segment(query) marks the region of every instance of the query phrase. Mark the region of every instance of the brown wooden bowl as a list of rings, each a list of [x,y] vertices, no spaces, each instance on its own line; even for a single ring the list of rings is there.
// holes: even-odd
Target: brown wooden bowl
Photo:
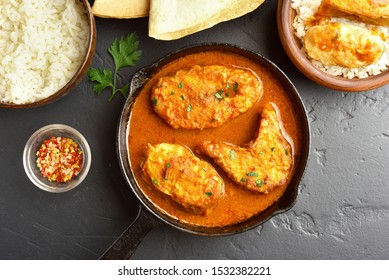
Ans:
[[[17,108],[25,108],[36,107],[48,104],[59,99],[69,93],[69,91],[75,87],[83,78],[85,76],[94,56],[96,45],[96,26],[92,10],[88,1],[86,0],[79,0],[84,4],[87,15],[87,19],[89,27],[89,32],[88,45],[82,62],[77,71],[72,78],[68,81],[66,85],[53,94],[46,98],[32,103],[19,104],[3,102],[0,101],[0,107]]]
[[[306,76],[310,79],[319,84],[329,88],[341,91],[351,91],[353,92],[370,90],[385,85],[389,83],[389,69],[377,75],[371,76],[367,78],[358,78],[350,79],[339,76],[333,76],[326,73],[313,65],[303,52],[301,50],[302,45],[299,39],[295,36],[295,32],[293,26],[293,21],[296,14],[295,10],[291,6],[291,0],[278,0],[277,23],[280,40],[287,54],[296,67]]]

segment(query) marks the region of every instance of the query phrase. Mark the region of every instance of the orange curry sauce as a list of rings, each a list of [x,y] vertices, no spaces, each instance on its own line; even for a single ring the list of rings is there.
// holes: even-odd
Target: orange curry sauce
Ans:
[[[230,225],[243,221],[263,211],[280,198],[286,189],[287,184],[277,188],[268,194],[260,194],[251,192],[235,184],[207,157],[196,152],[198,144],[204,140],[223,141],[239,145],[243,145],[254,139],[259,128],[261,108],[269,102],[274,103],[279,111],[279,116],[282,122],[285,136],[292,146],[295,162],[300,151],[300,133],[292,104],[285,90],[279,81],[264,67],[244,57],[232,53],[210,52],[192,54],[174,61],[167,65],[153,77],[149,81],[142,89],[134,104],[130,121],[129,142],[130,161],[137,181],[147,198],[161,211],[182,222],[197,225],[212,227]],[[180,69],[188,68],[194,64],[205,65],[222,65],[237,66],[250,69],[263,81],[264,95],[255,106],[236,118],[228,121],[222,126],[210,129],[198,130],[174,129],[167,124],[154,112],[150,98],[152,88],[160,76],[171,75]],[[193,214],[173,201],[167,196],[150,186],[142,179],[140,165],[144,155],[146,144],[150,143],[154,145],[162,142],[182,144],[190,148],[197,156],[210,162],[224,179],[225,185],[225,194],[216,205],[206,211],[205,215]]]

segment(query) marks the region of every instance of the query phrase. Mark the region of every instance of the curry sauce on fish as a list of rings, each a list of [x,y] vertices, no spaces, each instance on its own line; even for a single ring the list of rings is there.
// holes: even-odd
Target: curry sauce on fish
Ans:
[[[245,57],[233,53],[214,51],[207,51],[188,55],[167,64],[161,69],[141,88],[133,106],[128,128],[129,155],[131,166],[137,182],[140,188],[149,201],[157,207],[160,211],[181,222],[208,227],[223,226],[239,223],[264,211],[278,200],[283,195],[294,172],[294,165],[300,154],[300,148],[301,132],[297,123],[297,117],[288,94],[280,81],[264,67]],[[229,118],[222,124],[215,127],[199,129],[174,128],[165,121],[155,110],[155,104],[152,97],[153,92],[162,77],[173,76],[179,71],[190,69],[197,65],[203,69],[215,65],[221,66],[227,69],[245,69],[260,79],[262,89],[261,98],[257,100],[244,112],[233,118]],[[263,192],[255,192],[236,182],[208,156],[200,151],[201,142],[207,141],[216,142],[220,141],[242,147],[253,140],[257,139],[261,120],[268,117],[261,116],[261,112],[265,112],[269,105],[277,111],[277,121],[282,139],[277,141],[277,153],[282,151],[290,165],[274,186]],[[177,157],[152,154],[158,163],[156,175],[144,177],[144,162],[150,154],[150,147],[157,147],[162,144],[169,148],[184,147],[191,151],[186,159],[186,153],[176,152]],[[195,183],[196,188],[195,197],[190,198],[190,190],[182,186],[177,189],[175,184],[163,186],[169,190],[167,194],[154,185],[161,182],[153,181],[153,176],[162,181],[170,176],[175,180],[180,179],[186,167],[189,175],[182,179],[189,180],[189,185],[200,178],[200,183]],[[202,188],[201,174],[193,175],[192,171],[205,172],[198,166],[199,161],[206,162],[205,167],[213,166],[215,173],[209,169],[211,175],[219,174],[224,184],[224,188],[217,182],[213,190],[209,189],[207,183]],[[174,166],[168,161],[177,159],[177,168],[173,170],[167,170]],[[199,208],[206,211],[192,211],[191,206]],[[208,107],[204,105],[203,114],[207,114]],[[268,156],[271,157],[272,147],[269,146]],[[208,175],[203,180],[207,180],[213,176]],[[238,155],[227,154],[230,158]],[[185,157],[178,160],[181,154]],[[192,175],[197,179],[191,179]]]
[[[212,158],[219,165],[229,178],[237,184],[242,186],[252,191],[267,194],[275,188],[285,183],[290,173],[293,161],[292,156],[291,146],[285,138],[281,130],[276,110],[271,104],[267,104],[262,110],[258,136],[243,147],[220,141],[204,141],[199,145],[202,152]]]
[[[216,127],[221,125],[230,119],[235,117],[251,108],[261,97],[263,92],[261,80],[247,69],[243,69],[235,67],[219,65],[211,65],[207,66],[195,65],[188,69],[180,70],[173,75],[161,77],[153,89],[151,96],[154,110],[170,125],[175,128],[198,129]]]
[[[205,161],[200,159],[193,154],[191,150],[184,146],[177,144],[162,143],[155,145],[147,144],[145,159],[141,164],[143,179],[154,187],[170,197],[176,202],[184,207],[197,213],[204,213],[206,209],[216,203],[219,198],[223,196],[224,192],[224,182],[212,165]]]

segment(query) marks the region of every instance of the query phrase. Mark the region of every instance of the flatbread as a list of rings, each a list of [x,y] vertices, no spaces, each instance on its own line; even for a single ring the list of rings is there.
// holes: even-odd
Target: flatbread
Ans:
[[[149,36],[157,39],[166,40],[174,40],[196,32],[202,30],[209,28],[221,22],[230,20],[241,16],[254,10],[264,2],[264,0],[151,0],[150,4],[149,21]]]
[[[145,17],[149,15],[150,0],[95,0],[92,7],[92,10],[95,16],[106,18],[134,18]]]

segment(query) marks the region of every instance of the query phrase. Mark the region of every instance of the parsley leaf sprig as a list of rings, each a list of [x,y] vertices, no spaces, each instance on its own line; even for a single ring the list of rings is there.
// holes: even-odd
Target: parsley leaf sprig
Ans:
[[[112,88],[112,92],[109,98],[109,102],[113,99],[116,93],[119,92],[126,98],[129,90],[129,83],[127,83],[120,88],[117,87],[117,77],[118,71],[122,68],[127,67],[131,67],[135,66],[138,60],[140,59],[142,52],[138,49],[139,43],[137,35],[135,33],[131,33],[125,37],[123,36],[119,39],[115,39],[112,44],[109,48],[108,51],[111,55],[113,59],[115,66],[114,72],[108,69],[104,68],[103,70],[95,68],[90,68],[88,72],[88,76],[91,82],[96,82],[92,90],[98,94],[101,94],[104,89],[108,88]]]

